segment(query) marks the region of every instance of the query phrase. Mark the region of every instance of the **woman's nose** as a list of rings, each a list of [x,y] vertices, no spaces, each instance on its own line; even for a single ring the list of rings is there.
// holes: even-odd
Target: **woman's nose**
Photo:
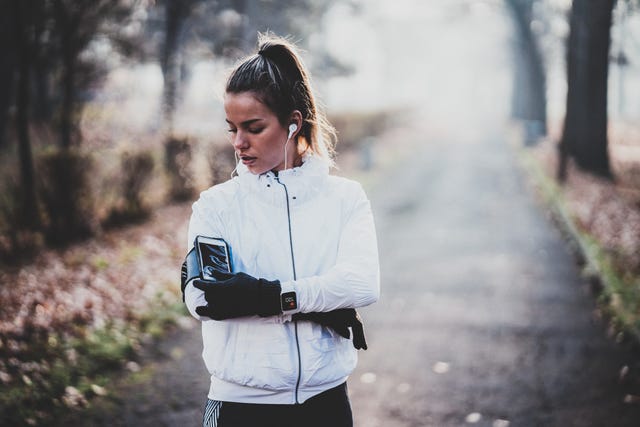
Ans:
[[[248,140],[246,137],[245,133],[241,131],[237,131],[232,140],[232,144],[235,149],[244,149],[248,147]]]

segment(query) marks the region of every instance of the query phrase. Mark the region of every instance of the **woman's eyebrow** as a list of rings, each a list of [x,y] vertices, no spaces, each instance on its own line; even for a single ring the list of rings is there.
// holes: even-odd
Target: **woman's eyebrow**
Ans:
[[[240,123],[240,125],[244,126],[248,126],[254,123],[259,122],[264,120],[260,118],[254,118],[252,119],[246,120]],[[231,125],[235,125],[229,119],[225,119],[226,122]]]

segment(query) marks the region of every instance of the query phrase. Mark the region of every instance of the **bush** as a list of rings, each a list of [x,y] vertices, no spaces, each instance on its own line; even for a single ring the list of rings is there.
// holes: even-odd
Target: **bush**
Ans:
[[[169,188],[168,192],[170,201],[185,201],[191,199],[195,192],[193,184],[191,164],[192,154],[192,142],[186,138],[182,138],[170,137],[165,143],[165,168],[169,178]]]
[[[132,153],[127,152],[122,155],[121,160],[122,179],[121,186],[121,196],[116,206],[112,208],[105,222],[105,226],[113,226],[131,222],[141,221],[149,217],[150,208],[145,202],[143,198],[143,192],[146,188],[151,178],[154,167],[154,160],[151,151],[140,151],[142,152]]]
[[[92,196],[89,185],[88,174],[92,167],[92,160],[90,156],[73,149],[69,150],[51,149],[39,155],[37,159],[40,198],[45,211],[45,222],[44,231],[47,242],[54,246],[61,246],[76,240],[90,236],[93,232],[94,217]]]
[[[21,214],[23,204],[21,199],[23,196],[17,183],[7,176],[4,186],[0,186],[0,264],[16,263],[17,261],[34,255],[42,244],[41,240],[42,236],[38,231],[33,229],[23,221],[24,215]]]
[[[76,336],[40,330],[30,338],[29,345],[16,350],[5,347],[0,349],[0,360],[9,361],[2,366],[4,374],[3,393],[0,393],[0,425],[51,425],[53,421],[72,411],[87,406],[88,400],[95,392],[96,386],[106,386],[106,378],[135,356],[134,348],[142,333],[134,327],[123,330],[109,323],[104,329],[92,330],[77,329]],[[2,342],[18,342],[19,337],[0,336]]]

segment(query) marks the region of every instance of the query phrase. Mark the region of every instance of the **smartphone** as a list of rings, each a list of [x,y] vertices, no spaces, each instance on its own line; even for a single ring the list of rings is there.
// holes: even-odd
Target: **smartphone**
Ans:
[[[201,236],[197,236],[194,243],[198,257],[201,278],[204,280],[217,281],[213,274],[214,271],[231,272],[230,253],[228,245],[223,239]]]

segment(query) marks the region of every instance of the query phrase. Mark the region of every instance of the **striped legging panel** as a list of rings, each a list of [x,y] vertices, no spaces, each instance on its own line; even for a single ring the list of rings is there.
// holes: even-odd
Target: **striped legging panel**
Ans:
[[[220,410],[222,403],[221,401],[212,400],[207,398],[207,402],[205,408],[203,419],[203,427],[217,427]]]

